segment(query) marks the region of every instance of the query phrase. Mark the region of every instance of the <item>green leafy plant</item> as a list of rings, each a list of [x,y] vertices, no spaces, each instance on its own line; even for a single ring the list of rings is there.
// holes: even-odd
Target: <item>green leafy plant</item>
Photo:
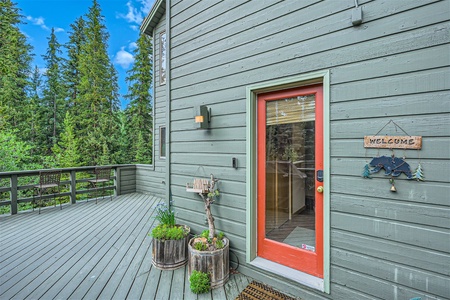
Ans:
[[[179,240],[185,238],[189,234],[189,230],[187,230],[184,226],[180,226],[175,224],[175,215],[174,211],[169,208],[165,203],[159,203],[156,207],[156,215],[155,220],[159,221],[159,225],[152,229],[151,236],[156,239],[161,240]],[[172,204],[172,202],[169,203]]]
[[[182,226],[172,226],[164,224],[160,224],[153,229],[151,234],[153,238],[160,240],[179,240],[185,238],[188,233],[184,227]]]
[[[198,235],[193,244],[194,249],[198,250],[199,251],[211,251],[224,248],[225,245],[223,240],[225,236],[223,232],[220,232],[217,234],[211,239],[209,230],[205,230],[199,235]]]
[[[224,248],[224,244],[222,239],[217,239],[215,243],[215,245],[217,249],[221,249]]]
[[[207,244],[205,244],[201,242],[198,242],[193,245],[194,246],[194,250],[195,249],[198,251],[203,251],[207,250],[207,246],[208,248]]]
[[[175,224],[175,214],[173,210],[168,207],[166,203],[159,203],[156,207],[156,215],[155,219],[161,224],[172,226],[176,225]],[[172,204],[172,202],[169,203]]]
[[[200,237],[208,238],[209,236],[209,230],[204,230],[200,235]]]
[[[189,280],[190,282],[190,288],[193,293],[197,294],[206,293],[210,291],[210,278],[209,274],[200,271],[194,270],[191,275]]]

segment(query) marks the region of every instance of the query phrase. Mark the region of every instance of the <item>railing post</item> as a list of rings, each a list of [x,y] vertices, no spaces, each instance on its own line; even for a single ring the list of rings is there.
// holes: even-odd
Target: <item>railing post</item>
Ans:
[[[121,182],[120,178],[121,174],[121,170],[120,167],[117,167],[115,168],[114,169],[115,176],[114,183],[115,188],[114,192],[114,196],[117,196],[121,194]]]
[[[76,204],[76,171],[72,170],[71,172],[70,170],[70,194],[71,204]]]
[[[17,191],[18,185],[18,176],[16,175],[11,175],[10,180],[10,184],[11,192],[10,190],[11,209],[11,214],[13,215],[18,213],[18,205],[17,201],[18,195],[18,189]]]

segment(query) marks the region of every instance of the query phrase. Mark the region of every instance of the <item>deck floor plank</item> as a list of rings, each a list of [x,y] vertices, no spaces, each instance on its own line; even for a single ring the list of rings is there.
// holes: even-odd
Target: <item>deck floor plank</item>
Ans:
[[[15,271],[5,272],[5,276],[9,276],[13,275],[9,280],[1,281],[3,290],[6,290],[10,288],[9,283],[15,287],[7,293],[11,296],[18,292],[24,293],[31,290],[32,286],[41,283],[43,276],[38,276],[45,272],[48,274],[52,269],[56,270],[58,263],[63,260],[68,256],[67,253],[72,254],[80,247],[80,243],[85,242],[87,238],[83,230],[78,230],[76,234],[66,235],[71,237],[70,239],[58,238],[51,242],[44,248],[40,249],[40,252],[35,253],[34,248],[28,249],[28,255],[29,259],[24,261],[18,262],[19,265],[13,269]],[[47,231],[47,227],[46,230],[41,233],[45,236],[50,236],[53,234]],[[21,270],[15,274],[14,272]],[[30,248],[30,246],[26,246],[25,247]],[[70,241],[68,244],[65,242]]]
[[[149,273],[143,292],[141,296],[142,298],[140,299],[155,299],[156,294],[159,287],[160,278],[161,274],[161,271],[156,268],[152,266]]]
[[[214,289],[211,291],[212,299],[216,300],[219,299],[229,299],[226,296],[225,288],[223,287]]]
[[[115,269],[111,274],[105,287],[100,295],[100,298],[105,299],[111,299],[117,291],[119,293],[127,294],[132,284],[132,278],[125,276],[131,266],[137,264],[133,260],[139,252],[139,250],[145,240],[149,241],[148,233],[152,223],[149,222],[149,217],[151,217],[151,213],[146,213],[135,220],[140,224],[131,232],[127,232],[128,237],[125,244],[121,248],[121,253],[122,257],[116,257],[115,260],[118,263]],[[135,272],[130,268],[130,273],[135,274]],[[148,209],[144,210],[148,212]],[[141,255],[140,259],[142,259]]]
[[[135,230],[137,225],[139,225],[141,220],[141,213],[147,212],[138,205],[134,214],[127,219],[133,221],[128,227],[128,223],[125,228],[117,228],[122,230],[119,237],[116,233],[114,243],[109,250],[113,252],[111,259],[107,261],[103,268],[97,268],[87,276],[93,278],[95,283],[88,290],[84,298],[89,299],[95,299],[105,291],[109,292],[112,288],[113,292],[117,287],[118,282],[115,280],[111,280],[116,271],[120,272],[119,265],[126,255],[132,242],[133,244],[134,237],[129,230]],[[108,299],[108,297],[101,297],[101,299]],[[109,289],[105,288],[109,283]],[[140,228],[137,230],[141,231]]]
[[[166,270],[162,272],[161,273],[160,279],[159,281],[158,288],[156,292],[155,299],[165,300],[169,299],[171,286],[172,286],[173,272],[172,270]]]
[[[17,215],[0,217],[0,299],[150,299],[184,299],[188,300],[233,299],[246,285],[250,280],[243,275],[237,274],[230,275],[230,281],[224,286],[205,294],[197,295],[191,292],[188,279],[187,266],[173,271],[161,271],[151,266],[151,238],[147,235],[155,223],[154,215],[156,204],[164,200],[147,194],[135,193],[116,197],[111,201],[107,198],[97,201],[82,202],[75,205],[64,205],[62,210],[52,207],[42,209],[40,214],[36,211],[23,212]]]
[[[153,209],[146,223],[145,230],[146,235],[142,234],[142,239],[135,239],[140,243],[135,243],[137,244],[131,247],[137,247],[136,253],[131,260],[122,279],[118,289],[117,289],[112,298],[113,299],[126,299],[134,283],[140,269],[148,253],[152,254],[151,253],[151,238],[148,237],[148,233],[150,232],[150,228],[156,223],[155,218],[155,210]],[[156,201],[152,204],[155,206],[160,201]],[[147,259],[151,260],[151,256]]]
[[[82,259],[83,256],[89,256],[89,251],[96,252],[93,250],[97,245],[102,246],[102,239],[97,236],[106,236],[102,233],[109,227],[110,227],[108,236],[113,237],[117,235],[112,228],[116,227],[123,228],[125,229],[132,225],[132,219],[125,217],[114,220],[114,227],[107,223],[108,219],[107,215],[106,215],[99,218],[98,219],[106,222],[98,221],[94,229],[91,231],[91,235],[86,235],[87,230],[73,242],[72,241],[73,246],[69,247],[69,251],[65,253],[61,253],[61,257],[57,260],[51,263],[52,259],[50,253],[46,257],[51,264],[51,268],[45,269],[47,264],[45,262],[32,272],[36,274],[40,272],[34,281],[30,283],[26,286],[26,290],[35,289],[31,294],[26,294],[25,290],[21,290],[16,296],[20,299],[27,297],[34,299],[42,296],[41,292],[49,288],[54,283],[58,281],[60,276],[65,273],[71,268],[77,264],[78,260]]]
[[[238,289],[234,276],[229,279],[228,283],[224,286],[226,295],[227,295],[227,299],[235,299],[237,295],[238,295],[240,291]]]
[[[91,213],[76,212],[81,214],[82,218],[74,220],[71,214],[64,210],[64,214],[56,218],[40,216],[36,219],[36,214],[31,213],[32,222],[25,219],[22,228],[15,228],[11,237],[3,236],[1,237],[10,242],[14,246],[1,245],[2,261],[0,264],[0,272],[9,273],[8,266],[15,261],[17,257],[22,257],[30,259],[35,259],[35,254],[41,252],[43,247],[52,246],[59,242],[70,234],[76,234],[70,226],[55,229],[54,224],[60,224],[64,221],[73,226],[78,228],[80,224],[83,224],[83,221],[92,216]],[[24,260],[20,261],[25,265],[29,264]],[[19,267],[15,264],[13,264],[14,268]],[[3,255],[4,253],[8,253],[8,255]],[[23,228],[27,228],[27,230],[23,230]],[[79,231],[83,230],[79,227]],[[85,206],[80,209],[86,208]]]
[[[172,286],[170,291],[170,295],[169,299],[183,299],[184,290],[185,274],[185,267],[183,268],[179,268],[173,271]]]
[[[240,292],[245,289],[250,282],[248,279],[248,277],[242,274],[238,273],[233,276],[236,283],[237,289]]]
[[[127,298],[130,299],[140,299],[142,296],[143,291],[143,287],[145,286],[152,267],[151,261],[152,259],[152,254],[150,248],[149,250],[145,255],[138,271],[137,275],[134,279],[134,281],[128,293]],[[150,244],[149,247],[151,246]]]
[[[94,258],[88,264],[84,265],[82,269],[72,281],[71,286],[64,287],[66,291],[61,291],[59,296],[63,298],[65,295],[69,295],[69,298],[74,299],[81,299],[95,283],[99,274],[106,268],[120,248],[126,238],[126,234],[123,233],[125,228],[121,227],[121,230],[115,231],[114,238],[109,238],[109,236],[102,237],[107,240],[101,251],[95,254]],[[136,207],[137,210],[140,207]]]
[[[188,268],[186,265],[184,269],[185,273],[185,274],[184,297],[185,300],[195,300],[197,299],[197,295],[193,293],[190,289],[190,285],[188,272]]]
[[[28,213],[33,220],[33,223],[24,219],[24,223],[22,227],[14,230],[13,238],[3,237],[7,240],[14,244],[15,249],[5,248],[2,244],[2,251],[9,251],[11,256],[6,259],[7,263],[3,262],[0,265],[0,271],[7,272],[4,268],[7,264],[15,260],[17,256],[27,257],[30,259],[35,259],[35,253],[42,252],[40,247],[50,246],[54,246],[65,238],[70,235],[75,235],[79,232],[83,232],[83,229],[80,225],[89,223],[89,220],[95,216],[93,209],[81,204],[77,206],[78,210],[76,215],[69,211],[65,210],[59,214],[55,211],[53,214],[45,216],[34,213]],[[29,263],[23,260],[21,261],[26,265]],[[57,226],[57,224],[62,224],[62,226]],[[7,257],[2,255],[2,259]],[[68,207],[72,209],[76,207]],[[16,269],[19,266],[15,265]]]
[[[106,235],[97,243],[95,248],[92,248],[88,254],[84,256],[68,271],[51,287],[51,289],[44,294],[44,298],[55,298],[58,294],[60,298],[65,298],[61,292],[67,285],[67,281],[69,284],[68,290],[69,289],[77,288],[75,287],[86,277],[86,273],[82,269],[91,269],[93,263],[98,263],[104,255],[107,249],[110,249],[114,241],[111,236],[118,234],[113,229],[110,236]],[[137,220],[130,224],[132,227],[136,222],[140,222],[140,220]],[[80,274],[82,276],[76,276]]]

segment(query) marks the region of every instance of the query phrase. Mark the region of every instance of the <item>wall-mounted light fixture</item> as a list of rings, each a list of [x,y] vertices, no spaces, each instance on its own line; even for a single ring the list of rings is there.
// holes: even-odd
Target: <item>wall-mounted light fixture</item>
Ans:
[[[195,122],[197,126],[197,128],[205,129],[209,128],[210,124],[211,114],[211,109],[206,106],[207,105],[201,105],[197,110],[195,117]]]

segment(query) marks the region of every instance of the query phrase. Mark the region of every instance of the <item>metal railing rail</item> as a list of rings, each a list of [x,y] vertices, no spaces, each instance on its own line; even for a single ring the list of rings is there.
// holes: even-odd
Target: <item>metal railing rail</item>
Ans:
[[[9,186],[0,186],[0,194],[8,191],[10,195],[9,200],[0,200],[0,206],[6,206],[10,205],[10,210],[11,214],[18,214],[18,204],[21,203],[31,202],[33,198],[32,195],[28,197],[19,197],[19,191],[26,190],[33,191],[33,186],[37,183],[19,185],[19,178],[30,177],[34,177],[38,180],[40,171],[47,171],[50,169],[42,169],[38,170],[17,171],[5,172],[0,172],[0,179],[9,179]],[[84,194],[94,190],[82,189],[77,189],[77,183],[86,183],[86,187],[89,179],[95,178],[95,174],[91,174],[92,177],[82,178],[77,178],[77,174],[82,173],[86,174],[86,173],[94,171],[97,166],[89,166],[85,167],[63,168],[51,169],[54,170],[61,170],[63,175],[69,175],[69,180],[61,180],[60,185],[63,186],[69,186],[69,191],[59,193],[60,197],[69,197],[71,204],[75,204],[77,200],[77,195]],[[114,191],[114,196],[120,195],[120,170],[134,165],[107,165],[114,171],[114,175],[110,177],[114,184],[105,187],[105,189],[112,190]],[[51,197],[53,195],[46,195],[43,199]]]

